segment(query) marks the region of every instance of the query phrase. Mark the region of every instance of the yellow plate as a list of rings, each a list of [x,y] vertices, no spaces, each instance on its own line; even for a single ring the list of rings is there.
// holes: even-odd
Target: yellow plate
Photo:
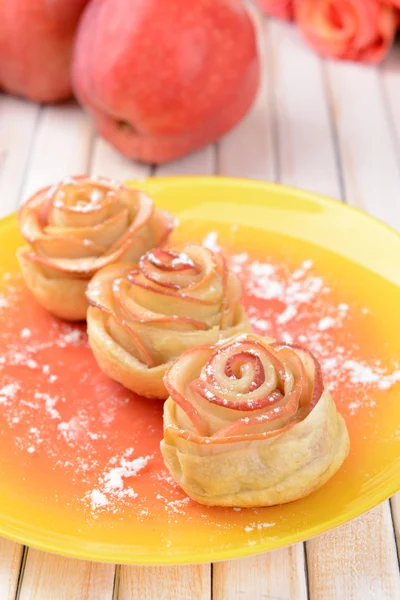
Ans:
[[[360,515],[397,491],[400,486],[400,337],[397,330],[400,301],[400,235],[365,214],[329,199],[286,187],[241,179],[184,177],[151,179],[131,184],[148,192],[159,206],[171,211],[181,220],[174,240],[194,240],[225,248],[236,271],[243,279],[246,291],[244,301],[255,330],[309,345],[321,360],[325,379],[350,431],[351,453],[339,472],[325,486],[308,497],[283,506],[248,510],[206,508],[188,500],[167,476],[158,452],[161,429],[161,404],[131,399],[128,404],[126,392],[108,381],[97,371],[82,328],[58,323],[37,306],[18,279],[15,249],[22,243],[14,216],[0,222],[0,433],[3,445],[0,460],[0,534],[41,549],[86,559],[135,564],[170,564],[222,560],[261,552],[307,539]],[[146,468],[111,496],[105,484],[109,470],[139,455],[150,456]]]

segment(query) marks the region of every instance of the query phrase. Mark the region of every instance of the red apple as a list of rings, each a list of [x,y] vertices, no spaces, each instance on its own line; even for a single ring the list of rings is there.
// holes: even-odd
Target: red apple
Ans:
[[[0,0],[0,87],[6,91],[39,102],[51,102],[69,98],[72,93],[70,79],[70,66],[73,40],[77,23],[81,13],[88,0]]]
[[[75,94],[92,115],[100,134],[124,154],[133,159],[161,163],[185,154],[218,138],[234,126],[248,110],[252,103],[258,88],[260,67],[254,27],[244,4],[239,0],[134,0],[92,0],[86,9],[79,25],[74,54],[72,75]]]

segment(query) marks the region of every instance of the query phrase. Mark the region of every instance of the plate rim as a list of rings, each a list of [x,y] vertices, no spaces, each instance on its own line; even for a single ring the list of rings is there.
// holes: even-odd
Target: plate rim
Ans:
[[[388,499],[400,490],[400,486],[396,483],[393,475],[393,485],[390,491],[386,491],[382,494],[371,494],[371,503],[367,502],[363,505],[363,509],[354,515],[341,517],[341,515],[324,522],[326,527],[315,526],[307,530],[308,534],[305,538],[300,532],[280,538],[272,540],[268,538],[253,545],[238,545],[233,548],[212,553],[205,556],[204,552],[200,552],[194,560],[184,560],[184,549],[180,549],[181,558],[177,558],[173,555],[169,555],[165,547],[160,559],[155,560],[147,557],[133,561],[124,553],[120,555],[113,554],[112,556],[95,550],[96,547],[100,548],[111,547],[111,545],[97,542],[86,542],[82,540],[81,546],[91,548],[92,555],[79,550],[79,544],[75,544],[76,551],[63,551],[51,541],[51,537],[56,540],[58,536],[50,535],[48,544],[35,541],[35,537],[31,538],[27,535],[11,534],[4,529],[0,514],[0,535],[9,540],[46,552],[72,558],[103,563],[120,564],[136,566],[189,565],[211,563],[251,556],[310,540],[349,522],[361,516]],[[136,546],[118,546],[122,548],[140,548],[140,544]],[[59,535],[60,539],[66,539],[66,535]],[[398,472],[394,465],[391,470]]]
[[[169,185],[172,183],[179,186],[184,185],[191,181],[197,185],[212,184],[222,185],[225,182],[245,187],[249,186],[277,192],[283,195],[285,191],[292,195],[303,199],[325,204],[336,209],[352,212],[360,217],[372,222],[385,229],[396,237],[400,242],[400,231],[379,218],[370,213],[365,209],[348,203],[344,200],[335,198],[321,193],[311,191],[277,182],[242,177],[215,175],[166,175],[162,176],[151,176],[141,179],[128,179],[123,182],[130,187],[136,186],[140,190],[150,188],[160,182],[160,184],[166,183]]]

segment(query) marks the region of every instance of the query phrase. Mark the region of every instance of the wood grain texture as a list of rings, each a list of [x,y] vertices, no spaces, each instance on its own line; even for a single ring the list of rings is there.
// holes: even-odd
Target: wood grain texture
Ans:
[[[28,553],[19,596],[19,600],[111,600],[113,595],[115,565],[95,563],[66,558],[42,552],[31,548]]]
[[[175,161],[158,166],[155,170],[155,175],[159,176],[182,175],[210,175],[215,173],[216,159],[216,148],[212,144],[205,147]]]
[[[296,30],[284,23],[271,20],[265,35],[270,37],[273,69],[270,74],[273,78],[274,101],[276,113],[278,162],[279,166],[279,179],[282,183],[329,195],[335,198],[340,198],[341,193],[335,156],[335,147],[326,95],[322,61],[313,51],[306,47]]]
[[[42,187],[56,183],[67,176],[81,174],[87,172],[89,165],[93,132],[89,119],[77,105],[71,102],[63,105],[43,107],[41,110],[30,157],[22,194],[22,199],[24,199]]]
[[[0,596],[1,600],[14,600],[17,588],[18,581],[23,551],[23,546],[14,542],[1,538],[0,539]]]
[[[262,78],[260,88],[256,99],[251,109],[244,119],[232,130],[219,141],[217,153],[218,159],[218,174],[227,176],[244,177],[266,180],[275,180],[277,171],[276,160],[276,155],[274,151],[274,139],[275,129],[273,119],[273,108],[272,97],[273,79],[268,74],[271,70],[270,60],[271,56],[268,36],[267,21],[262,17],[260,12],[254,9],[252,13],[259,34],[258,39],[261,61],[261,70]]]
[[[307,590],[305,574],[305,566],[303,544],[299,544],[249,558],[221,563],[214,565],[213,584],[213,600],[307,600]]]
[[[381,81],[383,90],[384,100],[387,105],[388,116],[392,134],[395,137],[397,161],[400,166],[400,163],[400,80],[400,45],[398,43],[383,64],[381,68]]]
[[[119,580],[119,586],[116,600],[211,600],[211,569],[209,564],[204,565],[161,567],[122,567]]]
[[[15,208],[19,199],[24,175],[29,157],[37,120],[40,109],[38,105],[15,98],[0,94],[0,217],[12,212]]]
[[[356,64],[349,63],[327,62],[328,88],[334,111],[334,123],[338,139],[347,201],[366,210],[395,227],[400,227],[400,204],[399,200],[400,180],[400,171],[396,152],[397,148],[381,88],[379,70]]]
[[[400,561],[400,491],[395,496],[391,498],[391,502],[392,514],[393,521],[397,545],[397,549],[399,561]]]
[[[151,170],[150,166],[140,163],[136,163],[125,157],[114,149],[111,145],[100,137],[96,136],[93,145],[89,170],[90,174],[110,177],[120,181],[131,179],[144,179],[150,175]]]
[[[307,550],[310,600],[400,600],[400,585],[399,568],[395,548],[392,523],[387,501],[363,516],[345,525],[307,543]]]

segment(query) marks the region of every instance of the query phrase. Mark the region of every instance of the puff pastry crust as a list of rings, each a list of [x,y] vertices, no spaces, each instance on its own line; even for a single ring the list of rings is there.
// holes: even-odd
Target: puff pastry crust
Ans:
[[[53,187],[40,190],[23,205],[19,212],[20,230],[28,245],[19,249],[17,254],[22,272],[27,285],[41,304],[54,315],[67,320],[85,320],[88,305],[85,293],[88,282],[99,269],[120,260],[137,260],[146,251],[165,242],[173,226],[173,220],[169,213],[155,208],[151,199],[143,192],[134,190],[109,179],[80,176],[66,179]]]
[[[163,377],[168,366],[185,350],[204,344],[215,344],[219,339],[250,330],[246,313],[240,304],[241,288],[236,275],[228,270],[224,257],[197,244],[187,244],[167,250],[156,249],[148,252],[140,259],[139,264],[119,263],[100,270],[88,285],[87,295],[90,305],[87,318],[89,341],[100,368],[111,377],[136,393],[149,397],[166,398],[168,394],[163,383]]]
[[[174,362],[165,375],[165,384],[170,395],[164,405],[164,438],[161,443],[161,450],[166,465],[177,482],[192,499],[207,505],[253,507],[281,504],[304,497],[324,484],[341,466],[349,451],[349,438],[345,423],[323,382],[320,367],[314,356],[303,347],[277,343],[270,339],[252,334],[240,336],[213,346],[205,346],[185,352]]]

